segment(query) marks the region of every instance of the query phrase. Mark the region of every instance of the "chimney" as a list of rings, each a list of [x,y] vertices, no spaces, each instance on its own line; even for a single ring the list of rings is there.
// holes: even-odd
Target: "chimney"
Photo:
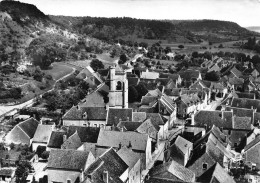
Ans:
[[[109,180],[108,175],[108,171],[103,171],[103,176],[102,177],[104,182],[107,183],[108,183],[108,178]]]

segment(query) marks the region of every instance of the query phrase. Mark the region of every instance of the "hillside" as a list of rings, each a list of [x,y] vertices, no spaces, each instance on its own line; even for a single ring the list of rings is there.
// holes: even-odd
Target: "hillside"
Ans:
[[[245,28],[251,31],[254,31],[260,33],[260,26],[253,26],[249,27],[247,27]]]
[[[217,42],[230,41],[242,39],[254,35],[254,33],[244,28],[233,22],[222,21],[212,20],[181,20],[148,20],[128,18],[127,17],[121,18],[108,18],[86,17],[77,17],[55,16],[50,16],[51,19],[67,28],[70,28],[78,31],[83,34],[87,34],[102,40],[108,41],[120,39],[129,40],[147,39],[166,40],[169,42],[197,42],[201,39],[212,42]]]

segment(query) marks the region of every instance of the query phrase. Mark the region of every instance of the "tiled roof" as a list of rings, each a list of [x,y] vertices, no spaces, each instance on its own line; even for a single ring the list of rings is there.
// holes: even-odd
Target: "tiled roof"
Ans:
[[[194,120],[196,125],[203,126],[207,125],[207,127],[211,127],[214,125],[220,128],[222,127],[225,128],[232,129],[232,119],[233,113],[229,111],[206,111],[202,110],[195,114]]]
[[[36,119],[32,118],[30,118],[18,124],[19,127],[31,138],[33,138],[35,132],[39,123]]]
[[[235,75],[235,76],[239,78],[240,77],[243,75],[241,71],[240,73],[240,71],[235,68],[237,67],[233,67],[230,71],[231,73]]]
[[[102,95],[98,92],[94,92],[90,94],[85,97],[85,99],[84,99],[82,104],[79,105],[82,107],[105,107],[104,99]]]
[[[142,96],[141,103],[141,105],[146,105],[150,106],[150,104],[155,103],[153,102],[157,101],[158,97],[156,96]]]
[[[155,79],[159,78],[159,73],[155,72],[142,72],[141,76],[140,77],[144,79]]]
[[[86,142],[82,144],[77,150],[81,151],[85,151],[90,152],[95,156],[96,156],[96,143],[90,143]]]
[[[111,148],[99,157],[97,158],[95,162],[90,165],[90,166],[84,173],[85,176],[88,177],[88,181],[91,177],[91,180],[90,181],[94,183],[104,183],[103,179],[103,175],[104,171],[107,171],[109,176],[108,178],[109,180],[113,180],[113,183],[122,183],[122,181],[120,178],[121,175],[127,170],[128,166],[112,148]]]
[[[260,136],[257,136],[256,138],[247,145],[245,146],[244,150],[245,152],[252,148],[260,142]]]
[[[231,103],[231,107],[245,108],[250,109],[256,109],[258,113],[259,111],[260,113],[260,100],[249,99],[243,98],[233,98]]]
[[[175,104],[173,100],[166,95],[162,95],[164,96],[161,96],[160,100],[161,104],[165,107],[167,111],[171,114],[174,112],[175,108]]]
[[[156,109],[153,107],[144,107],[140,106],[142,107],[138,108],[138,112],[152,113],[156,112]]]
[[[91,120],[105,120],[107,115],[107,111],[106,111],[105,107],[87,107],[73,106],[63,117],[64,120],[80,120],[84,119],[84,116],[86,113],[87,117],[86,119]]]
[[[165,86],[168,84],[173,80],[169,78],[158,78],[154,81],[157,83],[161,83],[159,84]]]
[[[109,108],[108,112],[107,125],[115,125],[115,126],[121,121],[132,121],[132,114],[133,110],[128,108],[129,109],[113,108]]]
[[[63,149],[72,149],[77,150],[82,144],[81,140],[77,132],[77,131],[67,139],[65,140],[61,147]]]
[[[130,170],[132,169],[137,162],[141,157],[141,155],[140,154],[133,151],[131,149],[124,146],[125,147],[123,147],[118,151],[117,152],[117,153],[120,157],[128,166]]]
[[[165,89],[164,92],[166,95],[171,96],[180,96],[181,90],[179,88],[176,88],[172,89]]]
[[[86,163],[90,152],[73,150],[63,149],[51,149],[49,157],[47,167],[48,168],[58,169],[69,170],[82,171],[80,170],[84,169]]]
[[[133,112],[132,114],[133,118],[132,121],[143,122],[146,118],[146,113],[144,112]]]
[[[67,131],[67,137],[69,137],[75,133],[77,131],[78,134],[81,140],[81,142],[85,142],[96,143],[99,135],[100,128],[92,127],[76,126],[69,126],[64,129]]]
[[[247,93],[243,92],[245,93],[241,92],[236,92],[236,93],[238,97],[238,98],[242,98],[255,99],[255,93]]]
[[[250,117],[253,125],[254,114],[254,110],[252,109],[241,108],[226,106],[226,111],[233,111],[233,115],[235,116],[242,117]]]
[[[146,134],[142,134],[135,132],[125,132],[111,131],[101,130],[98,138],[97,145],[100,146],[109,147],[113,147],[117,148],[121,146],[129,146],[130,143],[132,147],[132,148],[136,150],[146,151],[146,147],[148,138],[148,135]]]
[[[131,122],[127,121],[122,121],[118,123],[117,127],[126,129],[128,131],[136,131],[138,127],[143,123],[141,122],[135,122],[129,121]]]
[[[193,147],[193,143],[192,143],[180,136],[178,136],[174,143],[174,144],[184,155],[188,153],[189,150]]]
[[[63,136],[67,134],[66,133],[62,131],[52,131],[50,139],[47,146],[51,148],[61,148],[61,146],[63,143]]]
[[[149,118],[152,122],[157,124],[158,125],[164,125],[165,123],[165,122],[162,117],[159,113],[146,113],[147,117],[148,120]]]
[[[228,82],[232,85],[243,85],[244,83],[244,79],[235,77],[233,78],[228,78]]]
[[[153,168],[150,172],[150,176],[153,177],[171,180],[174,179],[177,181],[190,182],[195,182],[195,174],[190,170],[186,168],[178,163],[174,161],[170,161],[161,165],[159,165]],[[168,172],[167,173],[167,174],[164,173]],[[173,176],[175,177],[172,177]]]
[[[233,129],[250,130],[252,128],[251,125],[251,117],[239,117],[235,116],[233,122]]]
[[[1,176],[6,177],[12,177],[14,175],[15,169],[13,168],[8,168],[10,167],[6,168],[0,168],[0,176],[3,177]]]
[[[154,123],[149,119],[148,119],[142,123],[136,130],[138,132],[144,134],[148,134],[150,138],[151,137],[153,139],[157,139],[157,134],[160,128],[154,121]]]
[[[235,182],[231,176],[223,169],[219,163],[216,163],[215,165],[210,168],[203,174],[199,177],[197,181],[200,182],[218,183],[235,183]]]
[[[39,124],[36,131],[34,136],[33,138],[33,142],[38,142],[45,143],[47,144],[50,137],[52,133],[53,126],[51,125],[43,125]]]
[[[157,97],[162,96],[162,92],[157,88],[154,90],[150,90],[147,94],[146,96],[150,96]]]

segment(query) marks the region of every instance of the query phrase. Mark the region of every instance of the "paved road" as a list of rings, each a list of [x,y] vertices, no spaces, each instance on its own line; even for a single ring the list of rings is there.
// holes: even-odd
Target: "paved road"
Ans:
[[[4,105],[0,105],[0,116],[13,110],[14,109],[22,109],[24,107],[28,107],[33,105],[34,99],[32,99],[30,100],[25,102],[21,104],[9,106]],[[77,69],[73,68],[73,71],[57,80],[54,85],[55,86],[56,83],[61,80],[67,77],[75,72],[76,70]],[[54,87],[53,88],[45,92],[46,93],[54,90]],[[41,96],[44,94],[39,95]]]

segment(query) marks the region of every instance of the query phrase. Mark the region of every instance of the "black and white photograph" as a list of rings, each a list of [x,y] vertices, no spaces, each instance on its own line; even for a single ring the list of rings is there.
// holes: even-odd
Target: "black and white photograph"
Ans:
[[[0,183],[260,183],[260,0],[0,0]]]

